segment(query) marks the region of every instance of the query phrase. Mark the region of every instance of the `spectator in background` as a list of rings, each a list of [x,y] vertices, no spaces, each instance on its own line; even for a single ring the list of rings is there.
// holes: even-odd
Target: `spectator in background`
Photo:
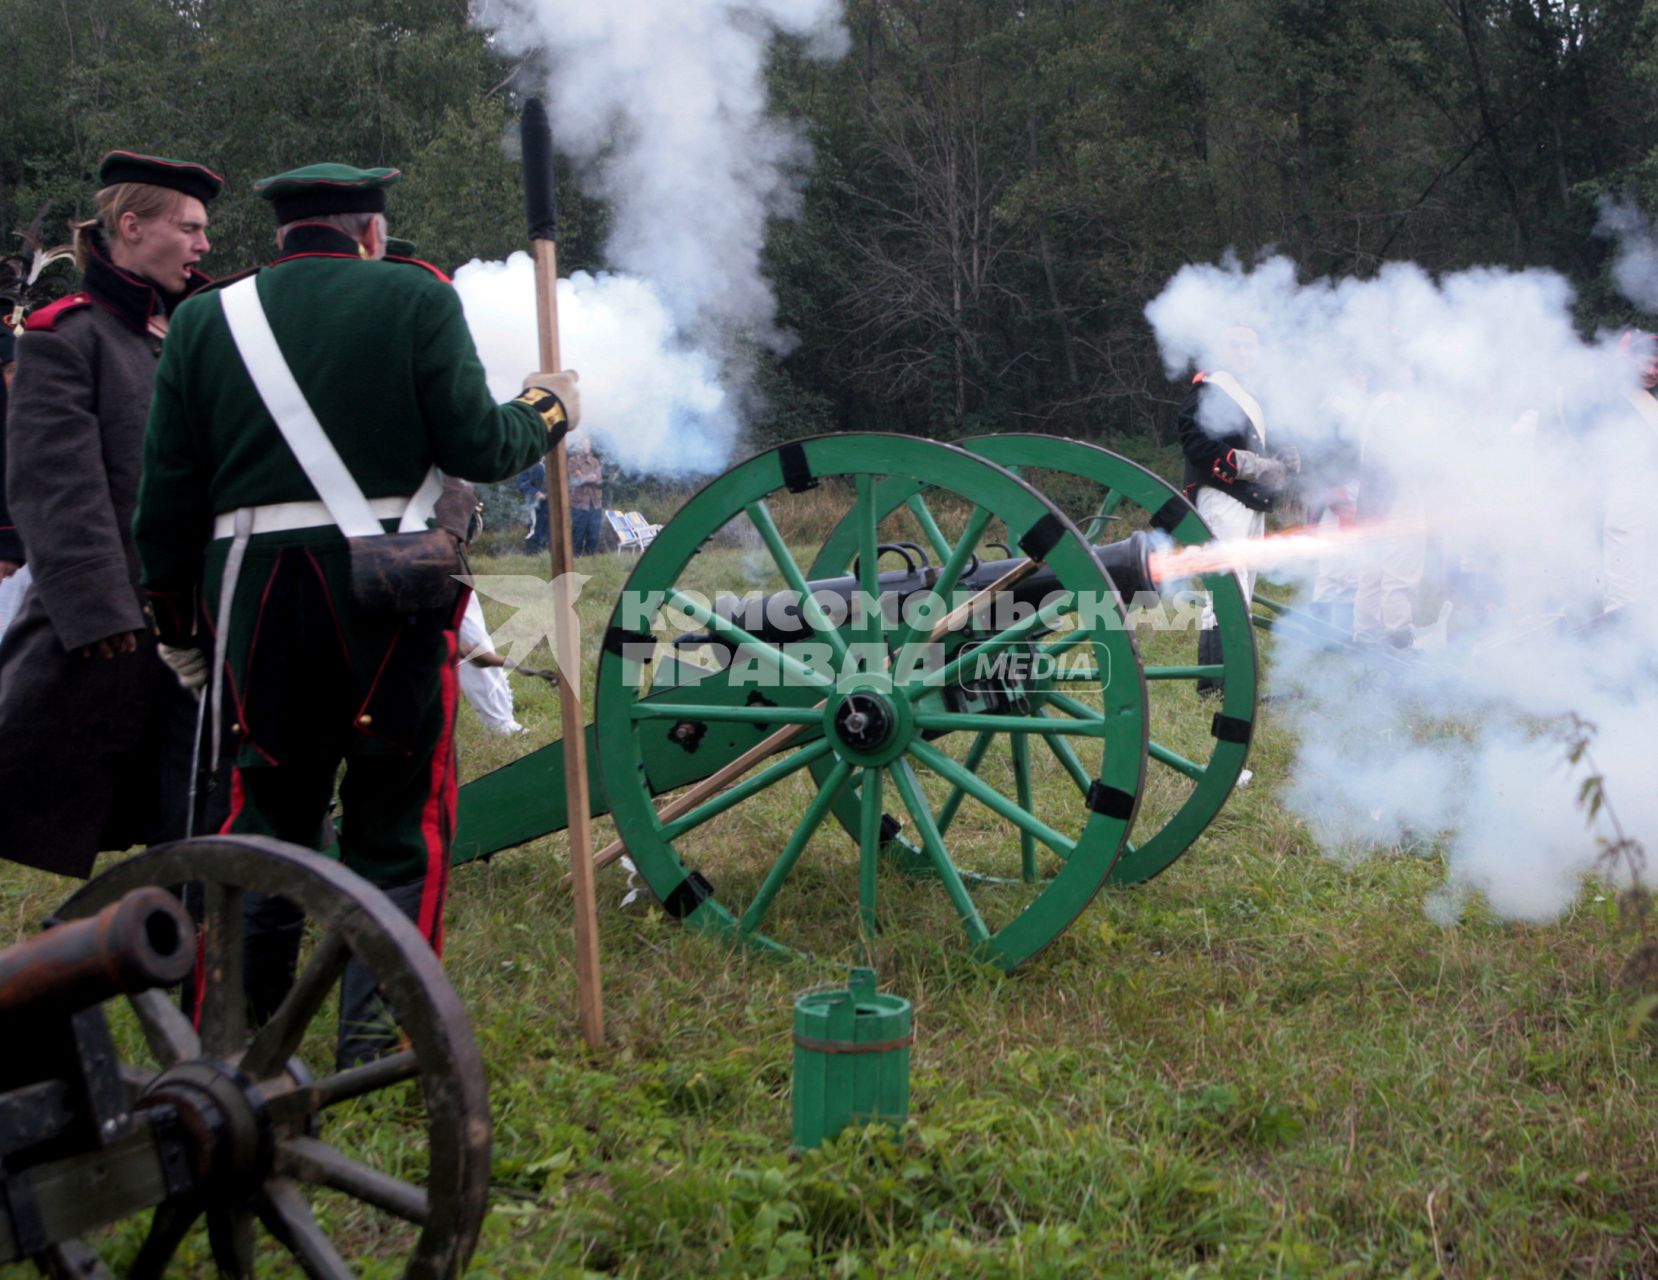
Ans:
[[[604,466],[589,437],[583,436],[570,443],[568,457],[573,554],[578,555],[593,555],[600,551],[605,518],[603,499]]]
[[[545,463],[543,459],[515,476],[515,483],[524,497],[527,528],[524,550],[527,555],[548,549],[549,543]]]

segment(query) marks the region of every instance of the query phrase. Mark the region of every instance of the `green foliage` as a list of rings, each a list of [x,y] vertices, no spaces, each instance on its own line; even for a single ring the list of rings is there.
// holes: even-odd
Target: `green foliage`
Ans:
[[[794,350],[760,360],[750,411],[756,444],[854,424],[954,438],[993,430],[1053,430],[1092,439],[1166,438],[1180,390],[1165,379],[1142,309],[1184,262],[1287,252],[1306,275],[1366,273],[1405,257],[1438,271],[1489,262],[1556,267],[1574,281],[1586,327],[1631,317],[1606,278],[1607,245],[1591,235],[1597,199],[1613,193],[1658,203],[1658,15],[1638,0],[1555,6],[1476,0],[1116,0],[1108,5],[1059,0],[845,0],[852,52],[827,67],[785,41],[772,61],[773,96],[815,149],[800,219],[773,222],[765,261]],[[126,0],[8,0],[0,19],[0,229],[22,227],[49,201],[52,233],[88,209],[97,157],[112,145],[183,155],[221,168],[233,184],[214,212],[212,269],[228,274],[270,251],[269,212],[249,192],[254,178],[321,157],[405,168],[393,225],[441,267],[505,255],[522,243],[519,185],[510,129],[519,82],[457,0],[197,0],[169,6]],[[561,262],[566,271],[601,266],[609,213],[565,176]]]

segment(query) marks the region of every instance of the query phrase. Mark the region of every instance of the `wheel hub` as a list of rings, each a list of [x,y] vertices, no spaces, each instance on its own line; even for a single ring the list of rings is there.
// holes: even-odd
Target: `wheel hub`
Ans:
[[[188,1137],[192,1169],[197,1185],[215,1199],[236,1199],[249,1193],[269,1174],[274,1160],[275,1141],[271,1121],[257,1086],[233,1068],[211,1060],[199,1059],[177,1064],[154,1079],[137,1105],[142,1108],[170,1105]]]
[[[885,765],[903,754],[914,731],[913,711],[909,702],[901,693],[895,693],[891,678],[883,673],[866,673],[847,680],[827,702],[824,714],[824,731],[840,757],[865,766]]]
[[[891,705],[884,697],[871,692],[856,692],[844,700],[836,713],[835,726],[840,739],[848,746],[859,751],[875,751],[886,745],[893,733],[895,721]]]

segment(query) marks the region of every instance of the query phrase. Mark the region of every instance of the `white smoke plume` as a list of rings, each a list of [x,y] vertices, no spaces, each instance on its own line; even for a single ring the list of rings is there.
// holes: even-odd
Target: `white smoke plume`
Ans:
[[[561,353],[565,365],[580,371],[583,414],[581,431],[590,435],[603,458],[621,469],[664,476],[707,474],[724,466],[739,428],[712,358],[680,343],[670,311],[649,283],[632,277],[578,273],[558,283]],[[494,395],[503,401],[518,394],[524,371],[538,367],[534,263],[526,253],[514,253],[505,263],[473,261],[459,269],[454,279]]]
[[[1639,414],[1640,362],[1610,334],[1584,340],[1572,326],[1572,289],[1553,272],[1482,269],[1434,278],[1412,265],[1389,265],[1374,279],[1300,282],[1290,261],[1274,258],[1251,268],[1236,261],[1184,268],[1147,310],[1170,375],[1223,366],[1227,326],[1249,324],[1261,335],[1259,364],[1243,378],[1265,409],[1269,450],[1293,444],[1322,483],[1360,478],[1359,490],[1384,473],[1398,489],[1392,512],[1423,517],[1428,536],[1392,545],[1408,579],[1413,554],[1426,566],[1413,615],[1393,619],[1395,644],[1417,634],[1418,648],[1375,647],[1364,657],[1279,639],[1270,658],[1275,716],[1297,739],[1297,757],[1284,794],[1330,852],[1341,857],[1380,847],[1437,845],[1447,853],[1448,883],[1432,909],[1453,916],[1472,891],[1504,917],[1546,921],[1568,908],[1595,862],[1597,848],[1576,800],[1583,773],[1570,770],[1555,726],[1574,713],[1599,727],[1595,754],[1628,833],[1658,851],[1658,789],[1649,785],[1650,729],[1658,702],[1651,559],[1635,568],[1647,577],[1649,600],[1604,614],[1623,581],[1607,556],[1607,525],[1619,509],[1651,512],[1658,489],[1658,431]],[[1302,603],[1344,574],[1364,571],[1379,581],[1388,549],[1284,574]],[[1442,596],[1453,601],[1448,646],[1424,647]],[[1647,516],[1642,555],[1658,529]]]
[[[1603,198],[1599,204],[1595,233],[1601,237],[1616,240],[1616,249],[1611,271],[1613,282],[1621,294],[1646,312],[1658,312],[1658,238],[1648,220],[1633,201]]]
[[[785,351],[790,337],[777,327],[775,298],[760,266],[768,220],[797,214],[809,149],[798,131],[770,115],[766,71],[770,50],[778,36],[800,37],[817,57],[838,57],[847,43],[836,0],[486,0],[476,14],[509,55],[544,53],[551,124],[558,149],[578,163],[577,182],[610,204],[614,229],[603,251],[607,265],[649,294],[669,325],[653,347],[631,338],[625,326],[638,296],[607,318],[603,331],[621,340],[605,371],[626,379],[672,374],[672,361],[635,366],[633,355],[681,353],[703,375],[719,377],[728,393],[719,415],[695,414],[630,449],[631,464],[644,471],[714,471],[725,462],[735,438],[736,403],[746,384],[745,342]],[[590,316],[597,318],[624,287],[611,275],[584,285]],[[591,358],[583,366],[572,349],[566,361],[584,372],[584,412],[597,413],[600,378]],[[613,440],[638,429],[632,421],[593,418],[590,423]],[[523,306],[504,291],[517,279],[510,268],[491,293],[518,314]],[[561,315],[561,330],[578,343],[578,325]],[[710,435],[683,434],[712,421]]]

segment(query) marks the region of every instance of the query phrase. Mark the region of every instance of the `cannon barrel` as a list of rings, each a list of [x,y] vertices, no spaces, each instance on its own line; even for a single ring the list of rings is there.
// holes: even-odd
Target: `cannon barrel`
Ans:
[[[812,628],[804,618],[796,592],[787,590],[762,597],[723,596],[714,602],[713,613],[764,640],[783,644],[809,638]],[[1150,536],[1141,530],[1117,542],[1094,545],[1094,554],[1124,599],[1157,588],[1148,564],[1153,545]],[[877,576],[882,606],[889,614],[916,593],[932,589],[937,580],[938,567],[928,566],[886,571]],[[1022,558],[978,562],[960,577],[952,606],[988,587],[1027,562]],[[1037,606],[1058,587],[1058,577],[1045,567],[1007,589],[1011,599],[1021,605]],[[807,582],[811,595],[823,606],[848,606],[860,589],[856,575]],[[700,632],[679,637],[679,644],[717,643],[712,636]]]
[[[176,898],[162,888],[150,886],[134,890],[91,917],[54,926],[0,953],[0,1020],[43,1014],[64,1017],[117,996],[177,983],[189,973],[194,961],[194,925]]]

